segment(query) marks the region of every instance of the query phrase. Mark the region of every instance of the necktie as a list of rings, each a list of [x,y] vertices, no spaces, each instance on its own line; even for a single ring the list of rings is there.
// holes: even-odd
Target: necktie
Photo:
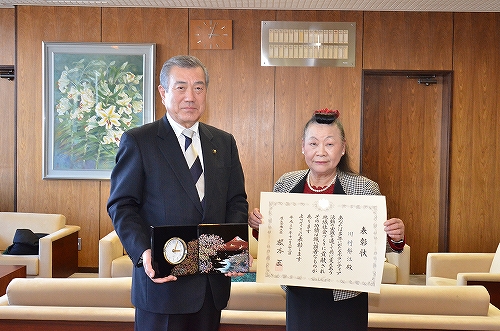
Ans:
[[[199,197],[201,202],[203,201],[204,195],[204,181],[203,170],[201,164],[200,159],[197,152],[192,143],[192,138],[195,132],[189,129],[184,129],[182,133],[185,137],[185,154],[186,160],[198,192]]]

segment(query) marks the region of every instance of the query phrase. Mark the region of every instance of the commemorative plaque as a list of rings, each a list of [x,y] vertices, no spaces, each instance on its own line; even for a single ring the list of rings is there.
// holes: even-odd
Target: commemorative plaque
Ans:
[[[249,266],[248,233],[248,227],[246,223],[226,223],[222,224],[201,224],[197,226],[165,226],[151,227],[152,264],[155,271],[155,277],[164,277],[169,275],[182,276],[200,273],[211,273],[248,272]]]

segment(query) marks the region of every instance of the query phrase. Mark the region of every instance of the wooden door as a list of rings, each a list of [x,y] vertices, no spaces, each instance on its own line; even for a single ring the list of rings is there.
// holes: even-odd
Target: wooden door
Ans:
[[[397,217],[404,221],[407,242],[411,247],[411,274],[425,273],[426,257],[428,252],[446,251],[448,234],[447,210],[448,190],[449,123],[451,84],[451,72],[428,73],[414,72],[387,72],[365,71],[363,75],[363,82],[361,171],[363,175],[376,181],[387,200],[388,218]],[[431,82],[427,84],[418,82],[422,76],[431,77]]]

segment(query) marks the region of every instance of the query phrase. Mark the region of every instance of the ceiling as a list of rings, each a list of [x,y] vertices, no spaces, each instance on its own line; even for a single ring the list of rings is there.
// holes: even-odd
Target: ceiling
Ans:
[[[7,8],[19,5],[64,6],[122,7],[157,7],[180,8],[233,9],[290,10],[344,10],[367,11],[429,11],[452,12],[500,12],[500,0],[478,0],[474,1],[466,0],[351,0],[0,0],[0,8]]]

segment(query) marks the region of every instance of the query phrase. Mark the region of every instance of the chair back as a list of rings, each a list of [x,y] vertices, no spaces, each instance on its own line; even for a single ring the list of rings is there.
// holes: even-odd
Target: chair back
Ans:
[[[36,233],[45,233],[49,234],[61,229],[65,226],[66,222],[65,216],[60,214],[29,213],[7,212],[0,212],[0,251],[3,251],[12,244],[16,229],[29,229]]]

